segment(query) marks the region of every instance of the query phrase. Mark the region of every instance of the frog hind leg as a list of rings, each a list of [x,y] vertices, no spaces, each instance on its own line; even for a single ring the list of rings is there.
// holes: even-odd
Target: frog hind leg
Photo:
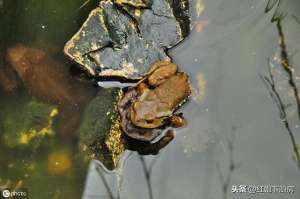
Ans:
[[[142,146],[141,147],[136,149],[137,153],[141,155],[156,155],[160,152],[159,151],[165,147],[174,139],[175,135],[173,130],[171,129],[166,132],[166,133],[161,139],[154,143],[149,143],[151,142],[146,143]]]

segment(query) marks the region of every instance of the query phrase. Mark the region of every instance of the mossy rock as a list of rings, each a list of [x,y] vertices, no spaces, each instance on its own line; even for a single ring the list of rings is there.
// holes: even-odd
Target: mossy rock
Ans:
[[[87,106],[84,112],[83,118],[80,127],[78,131],[79,138],[81,151],[88,152],[85,154],[92,158],[97,159],[103,163],[108,169],[112,170],[117,166],[119,159],[121,155],[124,150],[123,144],[121,140],[121,130],[119,127],[118,114],[116,106],[119,98],[120,93],[120,89],[112,88],[108,89],[101,89],[96,96]]]

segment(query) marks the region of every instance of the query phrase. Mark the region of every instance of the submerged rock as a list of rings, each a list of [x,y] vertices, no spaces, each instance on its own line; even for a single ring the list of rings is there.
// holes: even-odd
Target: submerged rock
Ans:
[[[122,133],[120,127],[120,121],[119,116],[117,112],[117,102],[119,98],[120,93],[120,89],[101,89],[96,96],[87,106],[84,112],[83,118],[80,127],[78,131],[80,142],[81,149],[91,156],[91,158],[95,158],[102,162],[108,169],[114,169],[117,165],[120,158],[125,149],[121,137]]]
[[[92,76],[117,76],[129,79],[141,79],[148,71],[150,65],[160,60],[170,60],[166,53],[166,50],[176,45],[188,34],[185,26],[189,26],[189,21],[183,19],[179,20],[188,10],[188,6],[182,7],[183,4],[179,1],[155,0],[150,1],[136,0],[134,1],[120,0],[115,1],[101,1],[99,7],[93,10],[81,28],[65,46],[64,51],[69,57],[84,67]],[[183,25],[182,20],[188,24]]]
[[[0,67],[0,90],[1,90],[5,92],[11,92],[17,88],[19,84],[18,78],[17,77],[13,70],[9,67],[5,65],[1,66]]]
[[[7,53],[7,58],[8,62],[16,72],[20,79],[22,80],[32,96],[42,101],[58,104],[66,104],[77,105],[81,103],[87,95],[83,96],[79,94],[77,94],[78,90],[83,90],[82,88],[78,88],[79,84],[67,77],[62,69],[62,64],[57,62],[49,56],[43,51],[38,49],[18,44],[18,45],[8,48]],[[78,86],[77,88],[74,86]]]
[[[92,97],[96,93],[91,84],[76,81],[67,76],[63,70],[63,64],[58,62],[49,56],[44,51],[19,44],[18,45],[11,47],[7,50],[7,60],[18,76],[23,82],[30,95],[42,102],[57,105],[60,113],[58,120],[58,132],[62,135],[73,133],[76,129],[80,120],[81,111],[84,106]]]

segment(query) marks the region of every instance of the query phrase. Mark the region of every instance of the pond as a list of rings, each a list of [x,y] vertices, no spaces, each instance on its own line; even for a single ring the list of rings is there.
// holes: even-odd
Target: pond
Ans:
[[[300,54],[300,0],[250,0],[246,1],[232,0],[189,0],[192,29],[190,35],[168,52],[173,61],[180,69],[189,75],[192,89],[192,97],[180,109],[187,121],[187,126],[175,130],[175,139],[161,150],[158,155],[148,155],[142,156],[135,152],[126,150],[123,154],[117,168],[112,171],[106,168],[103,162],[92,160],[83,153],[78,132],[89,103],[95,98],[97,92],[106,90],[98,85],[96,79],[89,76],[63,53],[64,44],[77,32],[92,10],[99,4],[99,0],[54,0],[50,1],[38,0],[0,0],[0,164],[0,190],[8,189],[26,191],[28,198],[79,198],[90,199],[94,198],[123,199],[186,199],[253,198],[274,199],[291,198],[295,199],[300,197],[300,162],[299,158],[300,144]],[[112,101],[111,96],[101,98],[104,103]],[[28,66],[30,72],[24,72]]]

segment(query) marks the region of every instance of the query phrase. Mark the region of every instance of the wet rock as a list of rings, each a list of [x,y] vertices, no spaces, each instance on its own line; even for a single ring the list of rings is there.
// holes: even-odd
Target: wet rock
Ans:
[[[114,0],[115,3],[123,6],[131,6],[137,8],[147,8],[151,7],[152,3],[152,0]]]
[[[140,77],[140,74],[145,74],[148,69],[145,65],[149,65],[157,60],[167,59],[165,52],[154,43],[144,40],[140,35],[134,19],[133,19],[123,11],[116,8],[112,2],[108,1],[101,2],[99,7],[92,11],[92,12],[80,31],[66,44],[65,53],[80,64],[84,66],[92,75],[107,76],[117,76],[135,79]],[[95,38],[94,35],[98,35]]]
[[[189,34],[191,29],[190,25],[191,21],[189,11],[189,0],[167,0],[172,8],[173,9],[173,13],[180,25],[181,30],[182,38],[186,38]]]
[[[142,37],[146,40],[154,42],[160,47],[164,49],[170,48],[174,46],[178,43],[183,39],[182,29],[179,22],[175,16],[175,12],[180,10],[175,10],[177,5],[179,7],[181,6],[176,4],[182,4],[179,2],[170,1],[162,0],[155,0],[149,1],[143,3],[129,4],[126,2],[115,1],[126,9],[126,6],[134,7],[134,12],[128,8],[130,15],[137,20],[137,25]],[[189,22],[186,23],[189,24]]]
[[[189,7],[182,8],[181,2],[161,0],[146,1],[138,0],[134,1],[120,0],[116,0],[114,3],[110,1],[101,1],[99,7],[93,10],[88,18],[81,28],[65,46],[64,52],[72,59],[84,67],[91,75],[98,76],[117,76],[129,79],[141,79],[149,70],[149,66],[160,60],[170,60],[165,51],[180,42],[186,35],[181,22],[177,20],[184,14],[177,13],[186,13]],[[185,21],[188,25],[184,26],[189,26],[189,21]]]
[[[119,98],[120,89],[101,89],[96,96],[87,106],[84,112],[83,118],[80,127],[78,131],[80,141],[81,149],[91,156],[91,158],[95,158],[102,162],[108,169],[114,169],[117,165],[122,153],[125,149],[121,137],[122,133],[120,127],[120,122],[117,110],[116,104]]]
[[[159,141],[152,143],[149,141],[134,139],[125,135],[121,128],[121,119],[118,113],[117,107],[117,103],[122,96],[122,94],[119,89],[103,89],[98,92],[96,97],[90,102],[85,111],[78,133],[80,141],[80,148],[83,154],[87,155],[88,159],[96,159],[102,162],[105,167],[111,170],[115,169],[118,164],[123,153],[126,149],[139,152],[138,153],[143,155],[156,154],[164,147],[173,140],[174,136],[173,130],[168,130],[164,136]],[[152,134],[155,131],[162,133],[161,129],[149,129]]]
[[[132,1],[129,3],[125,0],[116,0],[115,2],[128,12],[131,16],[137,20],[138,27],[141,33],[142,37],[153,42],[157,43],[160,47],[165,48],[171,48],[181,41],[189,34],[190,30],[189,4],[188,0],[156,0]]]

